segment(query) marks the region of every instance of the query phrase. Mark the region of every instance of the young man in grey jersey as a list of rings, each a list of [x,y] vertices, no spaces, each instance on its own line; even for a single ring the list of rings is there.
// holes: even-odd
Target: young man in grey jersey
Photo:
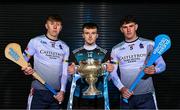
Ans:
[[[129,89],[135,79],[147,61],[146,61],[151,53],[153,49],[154,43],[153,41],[138,36],[136,32],[138,28],[138,25],[134,16],[128,15],[123,18],[120,23],[120,29],[124,36],[124,41],[118,44],[112,48],[111,56],[113,61],[117,62],[115,66],[115,68],[111,74],[112,74],[112,79],[117,80],[114,84],[116,85],[116,86],[120,91],[122,97],[121,100],[121,107],[127,109],[156,109],[157,107],[155,96],[155,91],[152,78],[151,75],[157,74],[162,72],[166,69],[166,65],[162,57],[158,58],[154,64],[150,66],[145,68],[144,71],[146,74],[145,76],[137,86],[134,90],[133,92],[129,92]],[[120,73],[120,75],[121,81],[117,75],[117,69],[119,65]],[[128,104],[122,101],[122,98],[128,98]]]
[[[62,41],[58,39],[58,36],[62,28],[62,19],[58,16],[60,15],[49,15],[46,20],[45,23],[45,28],[47,29],[47,33],[43,35],[36,36],[36,37],[31,39],[29,42],[27,47],[23,54],[26,61],[29,61],[32,55],[34,58],[34,69],[30,66],[26,68],[22,68],[22,69],[26,75],[30,75],[35,71],[52,87],[57,91],[57,95],[53,96],[53,94],[48,90],[38,81],[35,78],[32,82],[31,87],[31,93],[29,94],[28,103],[28,109],[58,109],[62,106],[58,103],[62,103],[64,99],[64,95],[66,87],[67,79],[67,75],[68,77],[67,71],[68,63],[67,63],[69,55],[69,47]]]

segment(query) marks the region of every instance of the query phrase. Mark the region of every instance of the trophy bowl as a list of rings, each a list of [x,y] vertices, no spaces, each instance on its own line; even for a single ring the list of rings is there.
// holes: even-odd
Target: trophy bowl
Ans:
[[[97,81],[99,76],[101,76],[103,72],[102,71],[102,67],[100,62],[92,59],[89,59],[85,61],[80,61],[79,65],[77,69],[77,70],[83,79],[84,77],[85,79],[85,80],[88,84],[89,85],[88,89],[84,92],[83,91],[83,95],[98,95],[103,93],[97,89],[95,85],[95,84]]]

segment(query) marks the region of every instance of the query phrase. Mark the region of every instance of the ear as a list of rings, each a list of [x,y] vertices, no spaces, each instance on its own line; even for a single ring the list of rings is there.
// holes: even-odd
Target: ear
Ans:
[[[135,25],[135,30],[139,29],[138,28],[138,24]]]
[[[82,37],[85,38],[83,33],[82,32]]]
[[[60,30],[62,30],[63,26],[60,26]]]
[[[123,34],[123,30],[122,27],[120,27],[120,30]]]
[[[99,34],[97,34],[96,38],[98,38]]]
[[[47,30],[48,28],[47,23],[46,22],[45,27]]]

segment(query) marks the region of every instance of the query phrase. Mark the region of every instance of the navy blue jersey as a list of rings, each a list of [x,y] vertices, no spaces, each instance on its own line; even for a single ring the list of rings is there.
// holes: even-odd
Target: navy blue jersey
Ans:
[[[70,60],[70,61],[75,62],[76,65],[79,65],[79,62],[82,61],[87,61],[88,59],[92,59],[100,62],[103,63],[108,60],[109,56],[109,55],[105,49],[101,48],[96,45],[95,45],[93,49],[87,49],[86,46],[84,46],[74,50],[71,55]],[[77,80],[76,84],[75,93],[74,91],[74,96],[85,98],[94,98],[97,96],[83,96],[83,92],[87,90],[88,86],[89,86],[85,80],[85,78],[81,78]],[[99,76],[101,77],[98,77],[98,81],[96,83],[96,85],[95,83],[97,89],[103,92],[103,87],[104,89],[103,82],[103,76]],[[96,97],[103,97],[103,94],[99,95]]]

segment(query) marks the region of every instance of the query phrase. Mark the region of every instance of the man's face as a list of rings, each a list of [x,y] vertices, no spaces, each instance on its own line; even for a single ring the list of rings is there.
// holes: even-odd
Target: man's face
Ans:
[[[95,43],[98,36],[97,31],[97,29],[96,28],[92,29],[90,29],[84,28],[83,30],[83,34],[82,35],[85,40],[85,43],[89,45],[91,45]]]
[[[135,38],[136,36],[136,31],[138,27],[138,25],[133,22],[127,24],[123,24],[121,28],[120,29],[123,34],[124,34],[125,38],[126,39],[130,39],[128,40]]]
[[[45,25],[45,26],[47,30],[47,34],[51,35],[53,37],[58,37],[58,35],[60,32],[62,28],[62,26],[61,22],[52,20],[48,20]]]

